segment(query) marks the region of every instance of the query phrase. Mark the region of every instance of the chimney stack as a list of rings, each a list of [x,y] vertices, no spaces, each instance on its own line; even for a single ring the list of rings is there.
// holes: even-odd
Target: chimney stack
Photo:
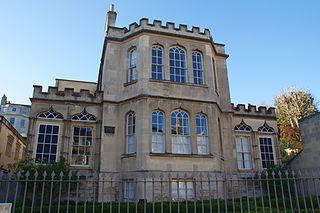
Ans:
[[[105,31],[108,31],[108,28],[111,26],[112,27],[116,26],[115,25],[117,14],[114,9],[114,4],[111,4],[108,12],[107,13],[106,22]]]

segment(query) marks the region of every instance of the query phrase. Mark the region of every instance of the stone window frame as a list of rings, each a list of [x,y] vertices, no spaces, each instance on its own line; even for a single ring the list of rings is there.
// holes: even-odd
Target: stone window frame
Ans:
[[[166,151],[166,145],[165,147],[166,141],[166,132],[165,123],[166,125],[165,118],[165,114],[163,110],[157,109],[158,110],[153,110],[151,114],[151,130],[152,134],[151,139],[151,153],[165,153]],[[162,146],[161,151],[154,151],[154,143],[156,143],[153,139],[155,137],[162,137]],[[154,113],[156,113],[157,119],[157,120],[154,124],[153,119]],[[162,114],[162,123],[159,123],[159,114]],[[162,125],[162,132],[159,131],[159,125]],[[153,126],[156,125],[156,131],[154,132]],[[158,141],[156,142],[159,143]]]
[[[200,155],[208,155],[210,154],[209,141],[209,136],[208,129],[209,131],[208,124],[208,117],[205,113],[201,112],[197,112],[199,113],[196,113],[196,126],[195,124],[196,130],[196,141],[198,153]],[[199,144],[200,138],[204,138],[204,140],[206,143],[207,152],[203,153],[202,154],[200,150],[199,152]],[[205,124],[203,125],[202,121],[203,119],[205,120]],[[200,119],[200,125],[198,125],[198,119]],[[202,134],[200,133],[205,132]],[[200,131],[200,132],[198,131],[199,129]],[[199,138],[199,142],[198,140]]]
[[[237,168],[240,170],[250,170],[254,169],[254,165],[253,150],[253,144],[251,135],[253,131],[252,127],[248,125],[243,121],[245,120],[241,120],[241,122],[237,125],[234,127],[235,135],[235,141],[237,157]],[[238,153],[242,153],[242,158],[244,158],[243,154],[244,154],[243,150],[240,151],[242,152],[238,152],[236,138],[239,137],[248,137],[249,144],[250,150],[250,156],[252,168],[239,168],[238,163]]]
[[[57,162],[57,160],[60,155],[60,151],[59,147],[60,143],[59,144],[60,140],[61,124],[52,122],[39,122],[37,126],[36,139],[34,151],[34,153],[33,155],[35,163],[40,164],[47,164],[51,162],[47,161],[49,162],[43,162],[43,159],[41,162],[37,162],[37,157],[36,159],[37,153],[40,153],[42,155],[46,152],[44,152],[45,138],[46,134],[44,134],[44,138],[42,143],[43,145],[42,152],[37,152],[38,145],[39,141],[40,131],[40,126],[43,125],[47,126],[49,125],[54,126],[58,126],[58,133],[56,134],[50,134],[52,140],[52,135],[58,136],[57,137],[56,150],[55,154],[56,156],[54,162]],[[50,152],[52,144],[51,142],[50,145],[51,143],[49,151]],[[51,155],[51,154],[52,153],[48,154]]]
[[[126,142],[125,153],[128,155],[137,153],[136,152],[136,148],[137,144],[136,139],[136,114],[134,111],[130,111],[126,114],[125,119],[125,124],[126,138]],[[134,149],[131,151],[130,152],[129,147],[130,145],[134,146]],[[130,122],[130,118],[132,118],[132,122]],[[132,131],[129,131],[131,127]]]
[[[271,140],[271,144],[273,157],[273,166],[277,165],[277,159],[275,147],[274,142],[275,141],[274,138],[275,133],[274,129],[267,124],[267,122],[264,122],[264,124],[258,128],[258,132],[259,134],[258,139],[258,143],[260,156],[261,168],[265,169],[268,167],[263,167],[263,162],[261,149],[260,138],[267,138]]]
[[[129,83],[137,80],[137,48],[134,46],[128,50],[128,67],[127,82]],[[133,57],[134,56],[136,57]]]
[[[163,80],[165,79],[164,60],[164,49],[162,45],[158,44],[153,44],[151,48],[151,79],[156,80]],[[158,51],[160,51],[161,49],[161,57],[159,57],[158,55]],[[155,50],[156,52],[156,56],[153,55],[153,51]],[[158,78],[159,73],[160,73],[161,74],[161,78]],[[158,62],[160,61],[159,59],[161,58],[161,63]],[[160,72],[157,70],[160,69],[162,70]],[[154,68],[156,68],[156,71],[154,71]]]
[[[188,66],[187,56],[188,56],[186,48],[183,47],[179,45],[177,45],[169,47],[169,52],[168,50],[169,56],[168,54],[169,62],[169,77],[170,81],[178,83],[187,83],[189,82],[188,75],[188,71],[187,64]],[[180,66],[176,66],[176,63],[175,52],[173,53],[174,57],[175,58],[172,58],[170,57],[172,48],[173,49],[179,49],[180,51],[179,55],[180,55],[182,51],[184,56],[184,61],[179,57]],[[175,80],[177,75],[175,69],[180,69],[180,79],[179,81]],[[181,75],[181,70],[184,70],[184,81],[181,79],[183,75]],[[184,66],[181,66],[181,62],[184,62]],[[171,74],[171,69],[174,69],[174,72],[172,73]],[[171,61],[173,61],[173,65],[171,65]]]
[[[19,160],[21,147],[21,145],[18,141],[16,142],[15,153],[14,160]]]
[[[77,114],[73,114],[75,115],[71,116],[71,120],[74,121],[82,121],[91,122],[95,122],[97,121],[96,116],[95,116],[91,114],[86,111],[86,108],[83,108],[85,109],[81,112]]]
[[[171,135],[171,139],[172,153],[175,154],[191,154],[192,152],[192,145],[190,127],[190,117],[189,113],[185,110],[181,109],[175,109],[177,110],[173,110],[170,114],[171,122],[170,121]],[[179,142],[174,142],[174,140],[179,140],[179,136],[182,140],[184,137],[185,141],[185,145],[188,145],[188,152],[173,152],[175,143],[177,146]],[[177,132],[177,127],[179,128],[179,126],[177,126],[177,120],[179,114],[182,114],[181,120],[182,118],[182,124],[185,119],[187,120],[187,125],[186,127],[183,123],[180,127],[182,131],[182,134],[179,134],[179,129]],[[175,114],[174,116],[175,120],[175,124],[172,123],[173,118],[173,114]],[[174,128],[176,133],[173,133]],[[183,116],[186,115],[186,117]]]
[[[203,85],[205,84],[205,78],[203,68],[203,55],[201,51],[197,50],[193,50],[191,55],[192,59],[193,78],[193,82],[194,84]],[[201,75],[201,76],[199,75],[200,73]],[[197,60],[194,60],[195,59]]]

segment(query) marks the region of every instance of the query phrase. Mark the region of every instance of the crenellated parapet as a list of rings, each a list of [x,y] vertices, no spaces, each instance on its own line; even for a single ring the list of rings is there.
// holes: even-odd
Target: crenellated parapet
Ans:
[[[264,106],[261,106],[257,107],[254,105],[248,104],[250,105],[239,104],[235,106],[236,105],[232,104],[232,108],[234,112],[235,115],[241,115],[252,116],[267,117],[271,117],[275,118],[276,116],[275,109],[274,107],[270,107],[268,108]]]
[[[62,91],[58,91],[58,87],[54,87],[50,86],[49,85],[47,93],[42,90],[42,86],[38,85],[34,85],[34,90],[32,99],[39,99],[57,101],[75,101],[86,102],[97,103],[101,103],[103,98],[103,92],[101,91],[97,91],[94,93],[90,93],[90,91],[85,89],[80,89],[80,92],[75,92],[73,88],[66,88]]]
[[[190,29],[187,25],[181,24],[177,27],[171,22],[167,22],[164,26],[160,20],[155,20],[151,23],[147,18],[143,18],[139,20],[139,24],[135,22],[129,25],[129,27],[120,28],[111,26],[109,26],[106,36],[110,39],[118,40],[122,40],[128,37],[134,36],[137,33],[142,31],[147,32],[160,33],[164,35],[173,35],[178,36],[189,37],[193,39],[196,39],[212,41],[212,38],[209,29],[204,29],[202,32],[199,27],[192,26]],[[213,43],[221,53],[224,53],[224,45]]]

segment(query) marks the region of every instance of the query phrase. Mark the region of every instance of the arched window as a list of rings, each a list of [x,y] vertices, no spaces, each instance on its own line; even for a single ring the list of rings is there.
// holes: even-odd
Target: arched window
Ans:
[[[52,105],[49,111],[38,114],[38,118],[53,119],[63,119],[63,118],[62,114],[53,110]]]
[[[96,121],[96,117],[95,116],[90,114],[86,112],[86,109],[84,109],[83,112],[79,113],[80,114],[73,115],[71,119],[75,121]]]
[[[162,79],[164,78],[163,71],[163,48],[160,46],[157,45],[152,47],[152,68],[151,66],[152,72],[152,79],[164,80]]]
[[[128,78],[128,82],[133,81],[137,79],[137,72],[136,68],[137,64],[137,53],[136,48],[132,48],[134,49],[130,50],[129,55],[129,61]]]
[[[251,137],[250,133],[252,130],[250,126],[249,126],[242,120],[239,124],[234,127],[235,132],[236,130],[235,139],[237,155],[237,159],[238,169],[252,169],[253,167],[252,157],[251,146]]]
[[[202,59],[202,54],[196,51],[192,53],[193,72],[194,79],[194,83],[197,84],[204,84],[203,68]]]
[[[186,81],[187,76],[186,69],[186,62],[185,51],[182,49],[178,47],[173,47],[169,49],[170,68],[170,81],[185,83]]]
[[[56,124],[48,123],[44,124],[39,124],[36,144],[35,155],[35,162],[38,163],[46,163],[55,162],[57,158],[57,152],[59,137],[59,130],[60,126]],[[62,120],[63,118],[62,114],[55,111],[54,111],[52,107],[51,107],[49,111],[38,114],[38,118],[51,119],[58,120]]]
[[[208,139],[208,134],[207,119],[206,115],[199,113],[197,113],[196,116],[196,128],[197,140],[198,154],[209,154]]]
[[[131,154],[136,152],[136,144],[135,127],[136,122],[135,117],[135,112],[131,112],[127,114],[126,121],[126,152],[127,154]]]
[[[172,153],[185,154],[191,154],[191,143],[190,136],[189,121],[189,117],[187,113],[183,111],[179,110],[180,111],[175,111],[171,113],[171,124],[172,144]]]
[[[242,120],[240,124],[236,125],[234,128],[235,131],[239,131],[250,132],[251,131],[251,127],[249,126]]]
[[[92,154],[93,140],[93,134],[92,136],[93,128],[91,127],[85,126],[81,125],[83,126],[75,126],[73,129],[73,133],[72,154],[72,159],[71,164],[74,165],[82,165],[86,166],[90,164]],[[85,108],[81,113],[72,116],[71,120],[76,121],[85,121],[94,122],[96,121],[96,117],[88,113],[87,112]]]
[[[165,139],[164,120],[164,113],[158,110],[152,112],[152,152],[155,153],[164,153],[165,151]]]
[[[272,127],[271,127],[266,123],[265,123],[260,127],[258,128],[258,132],[265,133],[273,133],[274,131]]]
[[[265,124],[258,128],[258,132],[261,133],[262,133],[259,137],[259,143],[260,147],[261,157],[262,168],[264,168],[273,167],[275,164],[275,158],[273,146],[272,135],[268,135],[268,133],[273,133],[274,131],[267,123],[263,123]]]

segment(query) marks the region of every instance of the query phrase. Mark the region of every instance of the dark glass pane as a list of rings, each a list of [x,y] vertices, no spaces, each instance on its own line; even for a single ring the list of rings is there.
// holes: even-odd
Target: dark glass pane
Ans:
[[[152,50],[152,56],[156,56],[156,49],[154,47]]]
[[[73,146],[72,150],[72,154],[78,154],[78,146]]]
[[[152,132],[157,132],[157,125],[153,124],[152,125]]]
[[[45,138],[45,143],[51,143],[51,135],[46,135]]]
[[[52,133],[54,134],[58,134],[59,130],[59,126],[53,126],[53,130]]]
[[[196,134],[199,135],[200,135],[201,131],[201,128],[200,127],[196,127]]]
[[[50,155],[50,157],[49,161],[51,162],[55,162],[56,160],[56,155]]]
[[[74,136],[73,139],[73,143],[74,145],[78,145],[79,143],[79,137],[78,136]]]
[[[48,144],[44,145],[44,149],[43,153],[49,153],[50,151],[50,146],[51,145]]]
[[[158,64],[162,64],[162,58],[158,58]]]
[[[169,56],[171,60],[172,59],[174,58],[174,55],[172,51],[170,50]]]
[[[174,65],[174,60],[170,60],[170,66],[173,67]]]
[[[152,75],[152,79],[157,79],[156,76],[157,76],[155,72],[153,72]]]
[[[157,75],[157,79],[162,80],[162,73],[160,73]]]
[[[80,128],[80,136],[85,136],[86,134],[86,128]]]
[[[43,151],[43,145],[42,144],[38,144],[37,147],[36,153],[42,153]]]
[[[44,135],[43,134],[39,134],[38,137],[38,141],[39,143],[43,143],[44,141]]]
[[[46,133],[47,133],[51,134],[52,132],[52,125],[47,125],[46,129]]]
[[[51,148],[51,154],[56,154],[57,150],[57,145],[52,145]]]
[[[159,49],[158,53],[158,57],[161,58],[162,56],[162,49]]]
[[[87,136],[92,136],[92,129],[91,128],[87,128]]]
[[[45,126],[47,125],[40,125],[39,132],[40,133],[45,133]]]
[[[152,63],[155,64],[157,63],[155,62],[157,62],[155,57],[152,57]]]
[[[153,124],[157,123],[157,114],[156,113],[152,113],[152,122]]]
[[[52,138],[52,142],[53,144],[57,144],[58,142],[58,136],[57,135],[53,135]]]

